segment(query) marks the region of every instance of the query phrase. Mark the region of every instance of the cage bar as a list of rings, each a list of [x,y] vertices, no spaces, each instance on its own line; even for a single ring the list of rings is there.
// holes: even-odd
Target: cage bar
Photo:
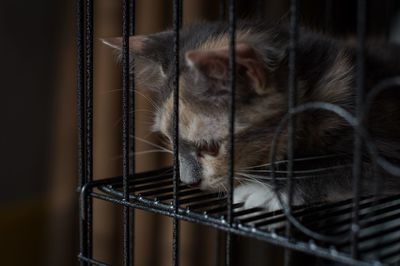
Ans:
[[[129,126],[129,136],[131,140],[129,144],[129,153],[131,154],[131,158],[129,167],[130,169],[129,174],[131,179],[135,179],[136,167],[136,155],[135,157],[136,149],[135,140],[136,132],[135,121],[136,123],[135,106],[135,86],[134,63],[134,55],[130,53],[130,73],[129,77],[130,79],[128,96],[129,94],[129,115],[128,115],[130,123]],[[130,260],[132,265],[136,264],[135,263],[135,210],[129,207],[129,222],[130,232],[129,239],[130,243],[129,244],[131,252]],[[136,0],[129,0],[129,12],[131,13],[129,16],[129,35],[131,36],[135,35],[136,27],[135,19],[136,15]]]
[[[364,63],[365,45],[366,23],[366,0],[357,0],[357,48],[356,71],[356,111],[357,127],[359,127],[362,122],[364,95]],[[362,136],[355,130],[354,139],[354,148],[353,171],[353,219],[351,229],[351,253],[354,258],[358,258],[359,254],[358,249],[358,240],[360,228],[359,219],[360,189],[362,174],[362,147],[363,145]]]
[[[86,175],[86,184],[93,181],[93,29],[94,25],[93,18],[93,0],[87,0],[86,13],[86,111]]]
[[[77,110],[77,120],[78,142],[78,175],[79,179],[78,184],[78,191],[84,186],[85,182],[85,131],[84,132],[85,125],[85,121],[84,117],[85,111],[85,101],[84,94],[85,84],[84,51],[84,40],[85,36],[84,27],[84,4],[83,0],[76,0],[76,8],[77,44]]]
[[[174,60],[175,68],[173,90],[173,165],[173,210],[176,214],[178,212],[179,202],[179,181],[180,177],[179,164],[179,81],[180,63],[179,59],[180,53],[180,31],[182,20],[182,0],[173,0],[173,23],[174,37]],[[179,220],[175,218],[173,220],[173,231],[172,254],[172,265],[177,266],[179,265],[179,231],[180,233]]]
[[[289,69],[288,84],[288,113],[292,112],[296,105],[297,92],[296,63],[296,59],[298,36],[298,14],[299,4],[298,0],[291,0],[290,11],[290,31],[289,54],[289,60],[288,64]],[[287,191],[288,197],[287,208],[287,212],[291,215],[291,210],[293,187],[292,182],[293,176],[295,135],[296,130],[295,125],[295,117],[290,116],[288,123],[288,149],[287,154],[288,160],[287,183]],[[284,259],[284,265],[289,266],[291,263],[291,251],[285,248]],[[286,234],[288,238],[291,238],[292,231],[291,226],[291,222],[287,219],[286,228]]]
[[[235,147],[234,143],[235,139],[234,137],[235,121],[235,108],[236,86],[236,62],[235,58],[236,24],[236,4],[235,0],[230,0],[229,3],[229,79],[231,91],[230,104],[229,127],[229,153],[228,178],[228,186],[227,203],[228,207],[227,212],[227,222],[231,228],[233,221],[233,210],[234,176],[234,161]],[[226,249],[226,266],[232,265],[233,235],[229,233],[227,234]]]
[[[129,184],[128,186],[129,175],[131,171],[129,154],[131,146],[130,143],[130,133],[131,125],[130,117],[131,104],[129,91],[131,87],[130,68],[129,36],[131,31],[130,27],[131,25],[131,0],[124,0],[122,3],[122,18],[123,22],[122,29],[123,36],[122,41],[122,82],[123,86],[122,93],[122,145],[123,163],[122,167],[123,177],[123,186],[124,196],[122,200],[129,201]],[[132,229],[131,227],[132,223],[130,209],[126,205],[123,209],[123,262],[125,266],[129,266],[133,264],[132,259]]]
[[[92,197],[89,196],[91,189],[89,185],[93,180],[93,26],[94,28],[93,19],[93,0],[86,0],[85,7],[86,22],[85,43],[85,70],[86,68],[85,75],[86,80],[85,83],[85,111],[86,115],[85,120],[85,168],[84,184],[81,188],[82,197],[84,209],[82,210],[84,213],[84,217],[81,216],[81,227],[82,225],[81,234],[82,248],[81,252],[83,256],[90,258],[92,257],[93,243],[93,219],[92,215],[93,211],[93,206]],[[83,261],[82,261],[81,265],[89,265]]]
[[[227,208],[225,202],[215,201],[212,208],[219,208],[223,211],[215,212],[210,212],[210,205],[204,205],[196,209],[187,209],[186,206],[194,204],[201,204],[206,199],[218,199],[218,195],[184,186],[179,190],[190,194],[179,193],[179,197],[182,203],[176,213],[171,209],[172,203],[171,197],[161,198],[159,190],[164,189],[163,195],[173,194],[173,187],[164,182],[172,177],[172,171],[163,170],[138,174],[135,181],[130,181],[131,193],[129,202],[123,201],[123,189],[121,179],[115,178],[97,181],[93,184],[100,193],[92,192],[91,196],[107,201],[164,215],[171,217],[214,227],[219,230],[249,237],[254,237],[267,242],[350,265],[373,265],[379,259],[383,265],[390,261],[400,262],[400,254],[391,254],[397,247],[399,242],[394,240],[400,232],[400,222],[398,218],[400,201],[400,195],[381,198],[377,202],[373,197],[361,198],[360,203],[360,222],[363,226],[360,235],[360,257],[356,260],[352,258],[350,250],[352,241],[347,237],[338,237],[342,235],[348,235],[350,228],[349,222],[352,217],[352,200],[347,200],[330,204],[322,203],[311,206],[299,206],[293,207],[292,212],[294,216],[303,222],[305,226],[317,229],[323,234],[338,234],[336,239],[326,239],[307,242],[311,238],[296,227],[292,227],[296,234],[296,241],[291,241],[286,237],[284,224],[285,218],[283,211],[270,212],[257,208],[243,211],[234,207],[234,222],[232,227],[221,216],[226,216]],[[379,239],[384,239],[379,246],[380,252],[384,258],[377,257],[376,248],[372,246]],[[183,201],[189,197],[193,197],[189,202]],[[203,195],[203,197],[194,197],[190,195]],[[133,193],[133,184],[141,184],[136,186]],[[151,184],[151,188],[146,186]]]
[[[85,4],[83,0],[77,0],[76,3],[77,48],[77,115],[78,137],[78,166],[79,184],[78,191],[79,193],[86,183],[86,170],[85,159],[86,155],[85,144],[85,95],[85,68],[84,64],[85,48],[85,29],[84,24],[85,14]],[[86,244],[86,239],[87,235],[85,223],[81,216],[79,225],[80,249],[80,254],[87,255]],[[85,265],[85,263],[81,261],[81,265]],[[80,209],[80,213],[85,210]],[[80,208],[83,206],[81,203]]]

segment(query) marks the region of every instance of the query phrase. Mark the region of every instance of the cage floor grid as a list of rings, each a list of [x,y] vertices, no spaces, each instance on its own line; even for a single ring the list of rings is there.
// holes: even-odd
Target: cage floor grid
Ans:
[[[245,236],[251,236],[269,242],[351,265],[399,265],[400,261],[400,195],[376,199],[372,198],[362,198],[360,202],[360,209],[359,260],[354,260],[350,255],[350,239],[352,200],[347,200],[329,204],[316,204],[306,207],[296,207],[292,208],[293,216],[303,225],[310,230],[324,236],[336,236],[330,240],[315,239],[295,229],[292,239],[288,239],[285,235],[285,227],[286,219],[283,211],[267,212],[261,208],[243,209],[240,203],[234,205],[234,223],[230,227],[226,220],[227,208],[226,198],[220,193],[203,192],[200,189],[179,184],[179,208],[176,213],[173,208],[173,190],[172,169],[168,168],[150,172],[138,174],[129,182],[130,196],[129,202],[123,200],[122,177],[94,181],[91,185],[92,191],[90,196],[119,204],[206,225]]]

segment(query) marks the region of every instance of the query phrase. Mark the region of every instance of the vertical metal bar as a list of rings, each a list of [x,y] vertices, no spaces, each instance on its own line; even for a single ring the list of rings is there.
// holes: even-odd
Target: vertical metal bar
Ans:
[[[86,3],[86,183],[93,182],[93,0],[87,0]],[[86,234],[86,242],[85,253],[88,258],[92,258],[93,228],[93,219],[92,215],[93,207],[92,197],[87,196],[85,200],[86,212],[85,226]],[[86,194],[90,195],[90,191]]]
[[[291,0],[290,11],[291,15],[290,20],[290,32],[289,55],[289,66],[288,89],[288,112],[291,112],[296,105],[297,86],[296,71],[296,59],[298,36],[298,21],[299,5],[298,0]],[[291,115],[288,124],[288,150],[287,154],[288,160],[287,189],[288,197],[288,211],[291,212],[291,208],[293,188],[292,180],[293,176],[293,166],[295,138],[295,120]],[[288,266],[291,264],[291,251],[285,248],[284,260],[284,264]],[[287,220],[286,230],[286,234],[289,239],[291,236],[291,223]]]
[[[135,123],[136,119],[135,112],[135,88],[134,65],[134,58],[131,54],[130,63],[130,68],[131,72],[129,76],[130,77],[129,90],[129,98],[130,104],[129,115],[130,126],[129,135],[136,136],[135,127]],[[130,232],[129,239],[130,243],[129,243],[131,255],[130,256],[131,260],[131,265],[134,265],[135,258],[135,237],[135,210],[130,208],[129,211],[129,222]],[[129,17],[129,35],[132,36],[135,34],[135,30],[136,26],[135,21],[135,16],[136,0],[130,0],[129,7],[129,11],[131,14]],[[130,174],[132,179],[134,179],[136,170],[136,156],[134,155],[136,151],[135,140],[136,139],[132,138],[129,150],[131,155],[130,168]]]
[[[87,0],[86,15],[86,151],[86,164],[86,172],[87,178],[86,182],[91,182],[93,179],[93,0]]]
[[[234,157],[235,151],[234,147],[235,107],[236,85],[236,69],[235,50],[236,28],[236,0],[230,0],[229,3],[229,68],[229,78],[231,89],[230,109],[229,124],[229,154],[230,152],[228,171],[228,192],[227,201],[228,205],[227,220],[229,226],[232,226],[233,218],[233,207],[234,169]],[[233,235],[230,233],[227,234],[226,251],[226,265],[232,265],[232,257],[233,243],[232,239]]]
[[[225,21],[226,13],[226,1],[224,0],[220,0],[219,3],[219,9],[218,13],[219,12],[218,16],[219,20],[223,21],[224,19]]]
[[[85,54],[84,49],[85,36],[84,21],[84,8],[85,8],[83,0],[76,0],[76,12],[77,40],[77,114],[78,136],[78,164],[79,186],[78,191],[80,191],[84,186],[86,182],[86,178],[85,153],[86,153],[85,146],[85,121],[84,117],[85,111],[85,100],[84,96],[85,82],[85,77],[84,58]],[[81,255],[87,255],[86,240],[87,233],[86,230],[85,221],[81,215],[80,218],[80,251]],[[86,262],[81,261],[80,265],[86,265]],[[80,208],[84,207],[80,203]],[[86,212],[86,210],[81,210],[81,212],[84,211]]]
[[[85,81],[84,56],[84,4],[83,0],[77,0],[77,11],[76,9],[77,15],[77,68],[77,114],[78,136],[78,162],[79,186],[78,190],[84,186],[85,182],[84,176],[85,174],[85,164],[84,160],[85,156],[85,135],[84,131],[85,123],[84,115],[85,111],[84,95]]]
[[[129,164],[129,132],[130,128],[129,124],[129,113],[130,109],[129,92],[130,86],[129,45],[130,21],[130,0],[123,0],[122,10],[123,18],[123,30],[122,59],[123,63],[122,68],[122,79],[123,84],[122,103],[122,143],[123,165],[123,201],[129,201],[129,173],[130,169]],[[130,235],[131,235],[129,207],[125,206],[124,205],[123,210],[124,229],[123,227],[123,246],[124,250],[123,255],[123,261],[125,266],[131,265],[131,246]]]
[[[358,40],[357,45],[356,74],[356,114],[358,126],[360,125],[362,116],[364,93],[364,58],[365,52],[366,30],[366,0],[358,0],[357,9],[357,36]],[[363,144],[361,136],[355,131],[354,157],[353,160],[353,195],[354,197],[353,202],[351,236],[352,243],[351,250],[353,258],[359,258],[358,245],[358,239],[360,227],[359,224],[359,211],[360,189],[362,170],[362,146]]]
[[[179,78],[180,64],[179,60],[180,56],[179,36],[180,36],[179,32],[181,27],[182,17],[182,0],[174,0],[173,5],[173,24],[175,36],[174,43],[175,76],[174,80],[173,93],[173,138],[173,150],[174,156],[173,160],[174,164],[173,181],[173,204],[174,212],[177,213],[179,205],[178,199],[179,187],[178,189],[179,183]],[[172,256],[172,265],[177,266],[179,265],[179,220],[175,218],[173,220],[173,233]]]

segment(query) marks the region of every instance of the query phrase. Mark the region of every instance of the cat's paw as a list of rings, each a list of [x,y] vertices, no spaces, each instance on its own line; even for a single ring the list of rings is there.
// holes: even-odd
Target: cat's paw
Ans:
[[[241,185],[234,189],[234,203],[244,203],[243,207],[238,210],[248,209],[258,207],[265,210],[253,213],[247,215],[249,216],[253,216],[267,212],[270,212],[282,209],[282,207],[275,193],[271,187],[266,185],[253,183]],[[268,229],[270,230],[280,228],[286,225],[285,219],[281,219],[280,221],[276,221],[268,225],[264,225],[264,229]],[[284,204],[286,204],[287,198],[284,193],[280,193],[281,198]],[[246,218],[246,214],[245,216],[241,218]]]
[[[239,203],[243,202],[244,204],[243,208],[248,209],[256,207],[260,207],[265,209],[269,211],[274,211],[282,208],[272,188],[266,185],[259,184],[253,183],[244,184],[239,186],[235,188],[234,193],[234,203]],[[281,194],[283,201],[287,198]]]

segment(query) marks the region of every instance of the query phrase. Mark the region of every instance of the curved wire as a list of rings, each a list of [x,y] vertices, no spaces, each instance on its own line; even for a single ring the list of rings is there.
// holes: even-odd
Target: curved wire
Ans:
[[[273,138],[270,152],[271,174],[273,182],[273,190],[283,210],[285,215],[294,226],[303,233],[317,240],[332,242],[337,242],[349,239],[350,234],[345,235],[333,236],[324,235],[314,231],[301,224],[301,222],[294,217],[278,191],[277,181],[275,173],[276,145],[279,134],[282,132],[288,120],[293,116],[309,110],[318,109],[329,111],[334,113],[346,121],[364,140],[373,162],[373,169],[376,171],[377,164],[375,162],[377,155],[377,149],[370,140],[370,138],[366,130],[358,122],[356,118],[344,109],[334,104],[323,102],[310,102],[298,106],[294,108],[283,117],[276,130]]]

